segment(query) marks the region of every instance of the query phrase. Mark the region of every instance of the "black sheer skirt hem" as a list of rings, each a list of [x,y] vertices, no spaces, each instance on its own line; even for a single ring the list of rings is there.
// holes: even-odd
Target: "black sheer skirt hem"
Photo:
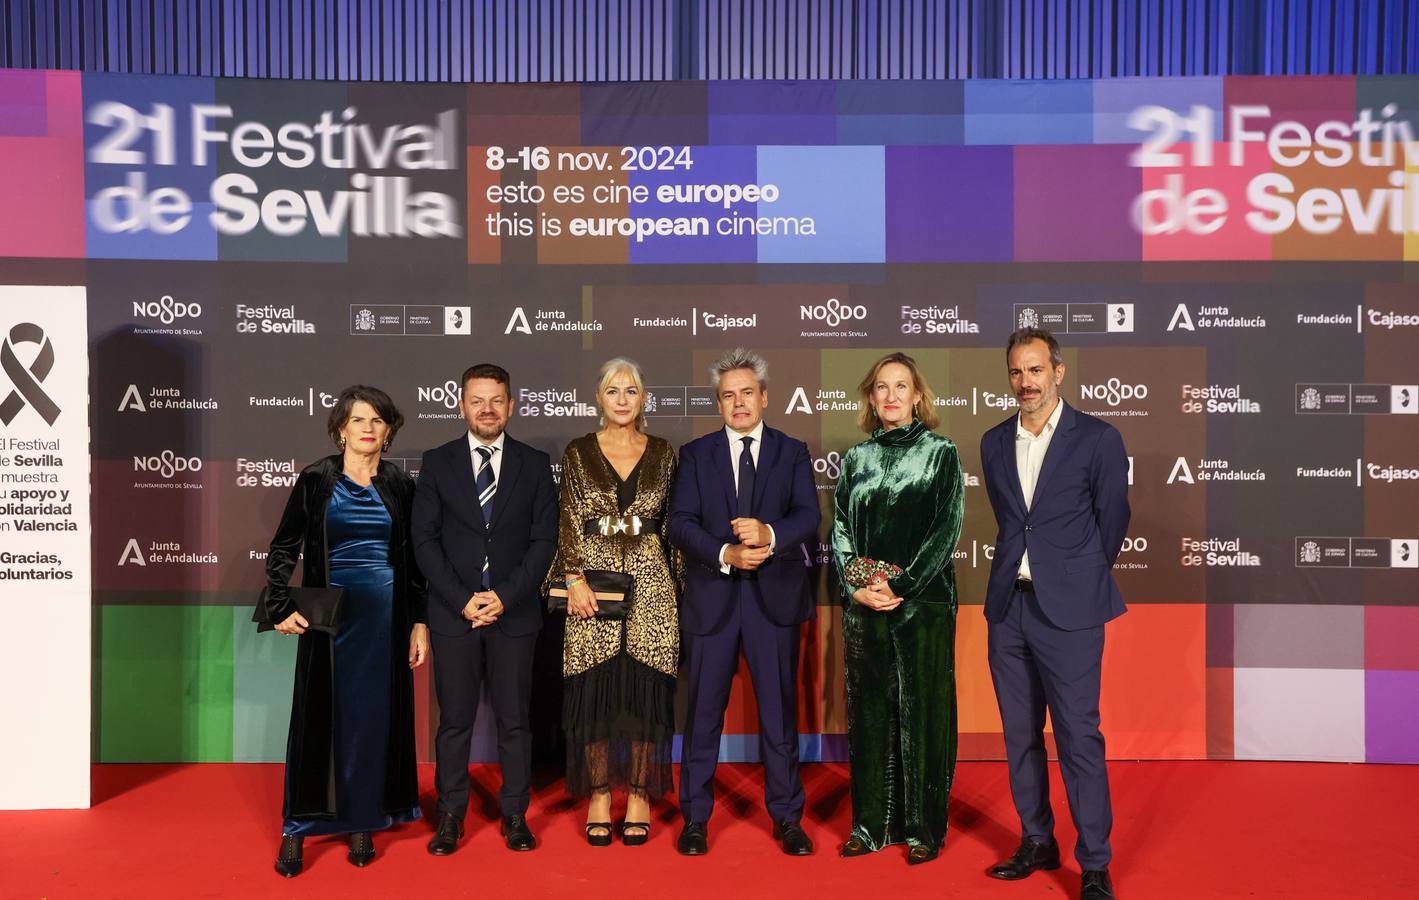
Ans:
[[[673,791],[671,752],[674,729],[675,678],[637,661],[624,651],[608,661],[564,680],[563,723],[567,747],[566,789],[574,796],[588,796],[599,790],[626,790],[652,798]]]

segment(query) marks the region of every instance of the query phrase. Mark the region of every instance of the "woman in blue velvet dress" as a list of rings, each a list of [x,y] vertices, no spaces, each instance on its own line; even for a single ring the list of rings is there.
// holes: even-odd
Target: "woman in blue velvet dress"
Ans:
[[[274,868],[286,878],[301,872],[305,836],[349,835],[349,862],[362,867],[375,858],[371,833],[419,818],[411,670],[427,661],[429,644],[425,615],[425,589],[407,536],[414,486],[410,476],[381,457],[403,421],[387,394],[373,388],[355,385],[342,392],[331,413],[327,430],[342,452],[309,465],[298,477],[267,557],[266,619],[282,634],[300,635],[287,754],[281,847]],[[303,586],[344,588],[345,593],[336,637],[307,629],[309,624],[290,599],[288,581],[303,550]]]

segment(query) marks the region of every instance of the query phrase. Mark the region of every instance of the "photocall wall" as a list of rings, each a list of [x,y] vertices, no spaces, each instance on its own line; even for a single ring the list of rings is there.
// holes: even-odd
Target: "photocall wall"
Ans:
[[[1215,78],[1049,82],[764,82],[470,87],[244,81],[11,70],[0,81],[0,325],[6,338],[0,433],[39,441],[83,410],[47,424],[36,401],[48,385],[32,330],[54,284],[83,288],[88,322],[52,337],[57,360],[88,359],[91,459],[0,440],[0,567],[9,604],[44,602],[35,586],[65,568],[92,578],[94,755],[98,761],[267,761],[283,759],[295,642],[249,625],[270,536],[296,473],[330,448],[323,421],[341,387],[362,381],[388,390],[407,418],[389,455],[416,474],[422,452],[461,434],[457,375],[474,361],[497,361],[512,372],[513,434],[558,458],[569,439],[595,429],[594,377],[605,358],[629,354],[645,368],[649,430],[678,444],[719,427],[705,367],[727,347],[752,345],[770,361],[769,423],[809,443],[825,520],[820,541],[801,550],[819,591],[819,617],[804,629],[800,721],[805,759],[845,759],[841,613],[825,540],[843,454],[859,439],[855,386],[877,355],[900,348],[915,355],[939,396],[942,432],[958,444],[967,482],[965,527],[954,559],[961,591],[956,655],[963,755],[1003,757],[981,610],[995,534],[979,461],[979,435],[1013,413],[1002,344],[1018,325],[1048,326],[1066,347],[1065,399],[1119,427],[1128,448],[1133,517],[1115,572],[1131,610],[1108,627],[1102,714],[1111,756],[1419,762],[1419,366],[1419,78]],[[68,466],[91,466],[90,557],[44,550],[52,536],[22,523],[60,521],[63,505],[20,476]],[[756,711],[742,677],[731,699],[723,758],[757,758]],[[534,715],[555,737],[560,667],[556,627],[544,634]],[[419,673],[419,742],[427,756],[437,712],[426,670]],[[494,754],[486,716],[474,757]]]

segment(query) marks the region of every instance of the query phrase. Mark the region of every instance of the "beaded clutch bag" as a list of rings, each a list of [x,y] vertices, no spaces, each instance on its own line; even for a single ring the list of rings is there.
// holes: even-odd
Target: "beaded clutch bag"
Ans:
[[[888,562],[862,557],[857,557],[845,569],[844,578],[847,583],[857,588],[866,587],[893,578],[902,573],[903,569],[899,566]]]

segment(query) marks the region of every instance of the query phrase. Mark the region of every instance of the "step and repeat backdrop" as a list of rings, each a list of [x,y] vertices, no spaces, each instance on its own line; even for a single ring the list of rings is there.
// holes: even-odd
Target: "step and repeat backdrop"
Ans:
[[[632,355],[647,372],[649,429],[677,444],[718,427],[705,366],[726,347],[750,345],[770,360],[770,423],[808,442],[826,520],[843,453],[857,441],[855,386],[875,356],[899,348],[916,355],[940,397],[941,431],[959,444],[967,481],[966,524],[955,558],[959,581],[958,678],[963,754],[1002,757],[981,609],[995,531],[978,464],[981,432],[1013,413],[1002,344],[1020,324],[1049,326],[1065,345],[1067,401],[1118,426],[1128,446],[1133,520],[1115,571],[1131,610],[1109,627],[1103,715],[1111,755],[1127,758],[1259,758],[1419,762],[1419,264],[1419,78],[1222,78],[1049,82],[768,82],[466,87],[243,81],[0,71],[0,326],[6,334],[0,395],[0,562],[7,604],[42,622],[59,570],[71,573],[65,604],[92,604],[92,650],[68,643],[68,666],[92,659],[93,757],[100,761],[283,759],[294,642],[248,624],[270,535],[297,471],[330,449],[323,421],[341,387],[362,381],[388,390],[408,419],[390,454],[416,473],[421,452],[460,434],[457,375],[474,361],[497,361],[513,373],[513,434],[558,458],[569,439],[595,429],[594,377],[605,358]],[[820,590],[819,617],[805,629],[800,718],[806,759],[845,758],[840,612],[823,542],[802,549]],[[757,757],[752,693],[735,688],[723,758]],[[547,628],[536,707],[553,733],[559,694],[557,629]],[[419,741],[426,753],[436,710],[422,675]],[[61,399],[60,373],[84,370],[89,380]]]

